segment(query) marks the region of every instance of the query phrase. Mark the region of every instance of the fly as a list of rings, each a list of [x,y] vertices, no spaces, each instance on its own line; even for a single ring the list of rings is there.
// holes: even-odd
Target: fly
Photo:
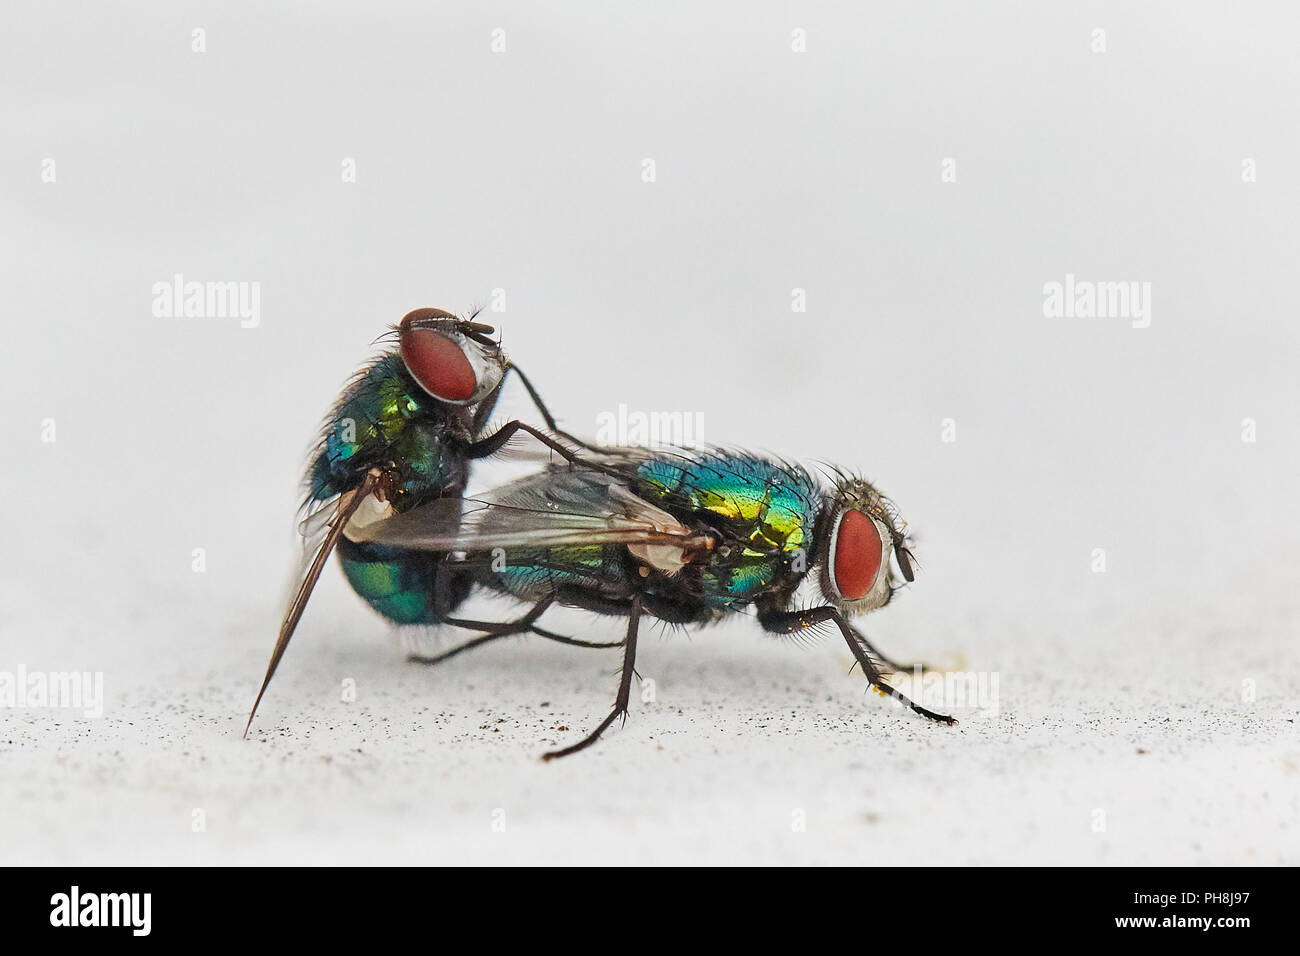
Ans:
[[[956,720],[915,703],[883,680],[886,674],[906,669],[880,654],[849,619],[886,605],[902,579],[912,581],[914,574],[905,528],[893,504],[865,479],[838,471],[829,488],[797,464],[742,452],[706,448],[679,452],[635,450],[601,454],[551,467],[480,497],[433,502],[358,530],[363,542],[437,553],[440,561],[462,568],[467,581],[530,605],[522,617],[496,625],[459,647],[425,660],[431,664],[509,634],[541,633],[535,622],[556,603],[627,619],[620,681],[612,711],[593,731],[573,745],[543,754],[547,760],[576,753],[592,745],[615,720],[627,718],[640,623],[647,615],[672,624],[696,626],[752,610],[765,631],[784,634],[807,632],[823,624],[836,626],[872,686],[926,718],[951,726]],[[796,594],[807,581],[815,582],[823,603],[797,609]]]

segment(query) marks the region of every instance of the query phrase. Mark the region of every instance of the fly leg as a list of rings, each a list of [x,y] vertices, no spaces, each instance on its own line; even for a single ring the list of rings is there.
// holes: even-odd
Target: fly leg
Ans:
[[[524,615],[512,621],[502,622],[490,622],[444,617],[441,623],[482,633],[460,645],[434,655],[408,655],[408,662],[430,665],[438,664],[465,651],[481,646],[501,638],[531,633],[555,642],[571,646],[596,649],[619,647],[623,642],[592,642],[569,637],[536,626],[535,621],[554,603],[554,595],[541,599]]]
[[[391,492],[398,481],[395,470],[390,466],[386,468],[371,468],[358,487],[351,492],[340,497],[338,507],[329,520],[326,533],[296,591],[281,627],[264,678],[250,712],[243,736],[247,737],[251,722],[289,644],[322,571],[326,561],[337,545],[349,521],[364,501],[372,495],[378,495],[381,500]]]
[[[765,630],[774,633],[788,634],[812,628],[839,617],[838,612],[832,607],[822,607],[801,611],[759,613],[760,621]],[[923,663],[902,663],[896,662],[884,655],[859,631],[841,619],[836,621],[842,632],[846,626],[852,631],[856,639],[873,659],[877,669],[892,673],[930,672],[936,669]]]
[[[586,450],[601,453],[608,450],[598,446],[590,444],[559,428],[557,422],[543,401],[536,389],[528,378],[518,366],[512,364],[510,368],[516,375],[527,391],[534,405],[542,417],[549,431]]]
[[[492,435],[464,446],[466,457],[472,459],[488,457],[503,448],[516,432],[523,431],[533,437],[559,455],[570,465],[582,465],[595,471],[618,477],[625,477],[618,469],[612,466],[581,457],[551,436],[519,420],[511,420],[505,424]],[[587,448],[593,447],[581,442],[575,442]]]
[[[613,722],[621,716],[625,721],[627,716],[632,682],[635,670],[635,659],[638,627],[641,614],[641,599],[639,595],[632,598],[628,614],[628,626],[625,640],[624,657],[619,688],[614,707],[608,716],[586,737],[574,745],[558,750],[544,753],[542,759],[547,761],[576,753],[592,745]]]
[[[570,463],[577,461],[578,457],[573,451],[543,432],[518,420],[513,420],[506,423],[492,435],[467,445],[465,451],[468,458],[474,459],[487,457],[499,451],[517,432],[522,430],[535,438]]]
[[[883,680],[882,670],[876,665],[887,662],[873,659],[874,650],[864,637],[851,626],[834,607],[827,606],[801,611],[760,611],[759,619],[764,629],[776,633],[793,633],[831,620],[839,628],[855,658],[861,666],[870,684],[882,693],[892,697],[918,714],[944,724],[954,725],[958,722],[951,716],[939,714],[915,703]]]
[[[464,629],[481,632],[479,636],[447,650],[433,655],[408,655],[409,662],[431,665],[440,663],[463,652],[486,644],[500,638],[531,633],[562,644],[590,648],[607,648],[621,646],[621,642],[590,642],[568,637],[536,626],[535,621],[555,602],[555,595],[550,595],[537,602],[526,614],[512,621],[500,622],[478,621],[454,617],[450,613],[459,602],[454,594],[450,575],[443,573],[435,577],[434,602],[439,622]]]
[[[462,644],[434,655],[409,655],[407,661],[414,663],[432,665],[440,663],[463,652],[479,647],[499,638],[530,633],[564,645],[592,649],[608,649],[622,646],[624,642],[592,642],[569,637],[535,626],[527,626],[521,629],[503,632],[485,633]],[[455,626],[466,627],[475,630],[482,630],[478,625],[489,622],[471,622],[447,621]]]

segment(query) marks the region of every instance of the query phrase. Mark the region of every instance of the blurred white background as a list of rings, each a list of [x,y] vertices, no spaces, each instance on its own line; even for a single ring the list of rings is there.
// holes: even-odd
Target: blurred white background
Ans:
[[[1296,477],[1300,432],[1295,285],[1300,160],[1298,10],[1276,3],[743,5],[609,4],[348,5],[6,4],[0,15],[0,251],[4,260],[5,531],[0,561],[0,668],[103,671],[107,703],[101,721],[58,712],[0,711],[0,837],[12,862],[471,861],[1298,862]],[[706,439],[859,469],[896,499],[917,535],[918,583],[866,624],[881,649],[1000,674],[1001,708],[946,731],[903,716],[863,689],[836,636],[804,649],[765,637],[752,620],[643,645],[640,670],[659,691],[591,753],[548,767],[533,758],[605,715],[617,660],[515,642],[430,671],[403,665],[401,643],[329,570],[247,743],[238,735],[273,641],[296,552],[297,480],[321,416],[382,329],[414,306],[480,306],[569,429],[589,433],[616,408],[702,414]],[[260,283],[261,320],[155,318],[152,285],[180,273],[190,280]],[[1045,317],[1044,285],[1078,280],[1151,283],[1150,320]],[[620,625],[573,614],[570,629],[613,634]],[[520,389],[501,411],[536,420]],[[358,701],[339,701],[341,679],[357,680]]]

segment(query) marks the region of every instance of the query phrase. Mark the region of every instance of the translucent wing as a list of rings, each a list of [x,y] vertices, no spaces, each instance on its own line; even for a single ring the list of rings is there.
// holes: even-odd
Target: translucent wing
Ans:
[[[246,737],[252,720],[293,634],[326,562],[355,512],[372,494],[378,482],[378,472],[371,471],[358,488],[324,505],[311,513],[300,525],[306,548],[312,555],[292,599],[279,633],[264,679],[250,713],[244,732]]]
[[[675,570],[688,560],[690,552],[711,547],[713,538],[681,523],[676,517],[633,493],[624,478],[592,470],[558,467],[524,478],[487,494],[463,499],[444,499],[349,532],[349,538],[423,550],[455,552],[478,552],[498,548],[536,548],[622,544],[663,570]],[[449,534],[449,509],[460,510],[460,530]]]
[[[318,548],[328,533],[332,522],[340,507],[346,504],[347,495],[340,495],[326,501],[313,504],[310,510],[298,525],[298,531],[303,540],[302,542],[305,558],[309,560]],[[308,561],[304,560],[304,568]]]

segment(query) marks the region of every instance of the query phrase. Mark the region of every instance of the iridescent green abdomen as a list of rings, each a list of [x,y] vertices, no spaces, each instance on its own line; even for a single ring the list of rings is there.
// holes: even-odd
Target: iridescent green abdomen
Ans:
[[[361,544],[343,538],[338,547],[340,563],[351,586],[377,612],[397,624],[437,624],[441,620],[435,611],[434,603],[438,575],[448,576],[444,586],[452,600],[449,606],[454,607],[464,600],[470,589],[469,576],[455,573],[444,565],[435,554],[370,543]]]
[[[584,547],[561,547],[538,549],[512,549],[502,556],[500,566],[481,569],[477,580],[495,589],[531,601],[565,587],[575,587],[594,594],[606,592],[622,593],[629,580],[624,548],[620,546],[597,546]]]

